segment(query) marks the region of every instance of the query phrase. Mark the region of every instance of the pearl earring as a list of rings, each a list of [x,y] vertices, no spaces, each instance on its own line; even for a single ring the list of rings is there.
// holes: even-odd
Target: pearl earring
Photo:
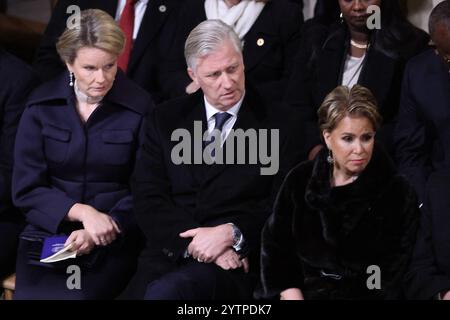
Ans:
[[[334,160],[332,156],[331,150],[328,150],[327,162],[331,165],[334,163]]]
[[[69,72],[70,79],[69,86],[73,87],[74,84],[73,79],[74,76],[72,72]]]

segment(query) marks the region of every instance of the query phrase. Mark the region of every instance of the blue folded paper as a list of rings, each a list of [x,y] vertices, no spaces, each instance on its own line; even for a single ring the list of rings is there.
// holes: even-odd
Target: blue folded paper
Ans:
[[[72,244],[65,246],[64,245],[68,238],[68,236],[54,236],[45,238],[41,254],[41,262],[49,263],[63,260],[76,257],[76,252],[70,251]]]

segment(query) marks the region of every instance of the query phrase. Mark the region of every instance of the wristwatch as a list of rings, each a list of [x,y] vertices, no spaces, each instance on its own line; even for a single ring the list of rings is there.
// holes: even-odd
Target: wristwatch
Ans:
[[[235,225],[233,223],[229,223],[232,227],[232,232],[233,242],[232,246],[235,251],[238,252],[242,249],[243,239],[243,235],[239,228]]]

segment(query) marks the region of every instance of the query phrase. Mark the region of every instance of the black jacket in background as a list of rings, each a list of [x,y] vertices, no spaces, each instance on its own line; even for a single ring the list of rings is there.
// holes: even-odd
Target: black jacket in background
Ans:
[[[265,98],[274,101],[280,101],[292,69],[293,62],[300,43],[300,31],[303,21],[303,16],[299,4],[291,0],[274,0],[267,3],[252,27],[244,37],[244,47],[243,54],[247,80],[251,81]],[[180,10],[180,16],[177,20],[176,40],[169,53],[168,65],[163,69],[169,73],[163,75],[163,80],[162,84],[165,96],[175,97],[185,95],[185,88],[192,81],[187,74],[187,68],[184,55],[184,45],[189,34],[198,24],[207,19],[204,7],[204,0],[188,0]]]
[[[1,125],[0,148],[0,221],[15,221],[22,220],[21,215],[17,209],[13,208],[11,196],[11,185],[14,145],[17,128],[22,114],[25,108],[25,103],[29,93],[37,83],[37,79],[30,68],[23,62],[4,51],[0,50],[0,76],[1,80],[0,91],[0,121]]]
[[[407,297],[411,299],[429,299],[436,298],[439,293],[450,291],[450,199],[449,195],[450,191],[450,171],[448,167],[432,174],[429,179],[426,190],[427,194],[422,211],[421,222],[414,251],[413,258],[408,272],[405,277],[405,281]]]
[[[441,58],[435,54],[434,50],[431,49],[411,60],[406,69],[402,89],[402,96],[398,122],[395,133],[396,153],[400,172],[404,174],[406,178],[410,180],[416,189],[421,200],[425,199],[425,187],[430,173],[441,168],[450,166],[450,75],[446,66]]]
[[[327,25],[312,21],[304,25],[302,40],[286,93],[285,100],[287,104],[298,109],[301,114],[302,125],[305,131],[306,145],[308,150],[320,143],[317,111],[327,94],[342,83],[344,64],[350,44],[350,36],[346,24],[337,24]],[[404,67],[409,58],[413,56],[425,48],[428,42],[428,38],[425,33],[418,31],[417,38],[412,40],[408,48],[399,48],[397,57],[389,56],[374,45],[376,36],[372,36],[371,44],[366,55],[358,83],[371,90],[378,102],[380,112],[383,118],[383,124],[377,135],[393,156],[393,130],[399,106],[400,94]]]

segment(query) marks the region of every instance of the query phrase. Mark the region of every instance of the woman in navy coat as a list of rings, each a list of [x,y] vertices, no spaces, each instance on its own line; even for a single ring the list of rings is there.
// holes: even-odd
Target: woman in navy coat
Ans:
[[[134,270],[137,253],[138,234],[134,220],[129,181],[139,150],[145,115],[153,105],[149,95],[117,71],[117,59],[123,50],[124,42],[123,33],[112,18],[102,10],[86,10],[81,13],[80,27],[66,30],[59,39],[57,46],[59,55],[66,64],[69,72],[58,77],[35,90],[29,100],[19,126],[16,143],[13,179],[13,202],[25,213],[28,224],[21,236],[18,253],[17,268],[16,299],[107,299],[116,297],[127,283]],[[77,254],[77,258],[51,264],[44,264],[39,261],[44,239],[56,235],[69,236],[64,245],[70,245]]]
[[[5,52],[0,49],[0,78],[9,80],[0,83],[0,279],[5,277],[14,271],[15,259],[19,235],[23,226],[23,217],[17,209],[12,205],[11,192],[11,184],[14,141],[17,129],[25,104],[26,97],[37,81],[32,72],[31,68],[21,61]]]

